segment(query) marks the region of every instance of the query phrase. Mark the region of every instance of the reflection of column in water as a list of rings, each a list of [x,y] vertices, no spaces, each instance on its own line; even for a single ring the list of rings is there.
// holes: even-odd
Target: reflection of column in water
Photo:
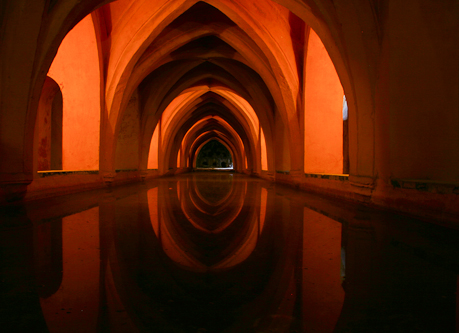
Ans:
[[[35,247],[35,269],[39,296],[42,298],[47,298],[56,292],[60,287],[62,280],[63,267],[62,258],[62,218],[48,222],[39,224],[35,229],[35,239],[34,243]]]
[[[301,268],[297,266],[301,255],[302,206],[286,197],[274,195],[271,191],[268,196],[268,202],[266,215],[267,219],[260,240],[261,249],[266,246],[265,239],[271,239],[271,245],[276,254],[276,259],[264,257],[264,261],[269,259],[273,269],[267,277],[269,280],[263,292],[270,297],[266,305],[261,296],[254,303],[262,312],[258,313],[259,318],[256,328],[257,332],[271,331],[288,332],[301,332],[301,314]]]
[[[159,220],[158,203],[158,188],[156,187],[151,189],[147,192],[148,202],[148,204],[150,216],[150,220],[154,231],[157,236],[159,233],[160,224]]]
[[[262,188],[261,190],[260,207],[260,213],[259,217],[260,225],[260,234],[263,229],[266,217],[267,205],[268,195],[268,191],[266,188]]]
[[[41,314],[34,276],[34,247],[34,229],[27,216],[25,211],[17,210],[12,214],[10,207],[2,207],[0,210],[0,222],[3,226],[0,230],[0,260],[1,264],[0,273],[0,310],[1,330],[4,332],[39,332],[46,331],[46,325]]]
[[[87,211],[63,218],[62,225],[62,241],[63,275],[61,285],[57,292],[47,298],[40,299],[42,310],[50,332],[96,332],[99,309],[99,275],[100,271],[99,228],[99,208],[94,208]]]

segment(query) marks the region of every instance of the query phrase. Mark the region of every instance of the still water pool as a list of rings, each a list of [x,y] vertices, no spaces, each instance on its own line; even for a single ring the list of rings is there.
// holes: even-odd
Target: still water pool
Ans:
[[[164,178],[145,183],[70,195],[2,208],[2,222],[0,226],[1,292],[0,320],[3,332],[238,332],[454,332],[456,327],[459,262],[459,231],[381,211],[309,194],[258,179],[230,173],[193,173],[170,178]]]

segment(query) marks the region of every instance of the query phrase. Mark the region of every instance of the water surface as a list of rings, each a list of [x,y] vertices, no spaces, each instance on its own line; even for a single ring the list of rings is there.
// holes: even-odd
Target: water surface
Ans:
[[[0,319],[7,331],[30,332],[345,332],[454,332],[456,325],[456,295],[459,265],[459,235],[457,231],[393,214],[316,196],[254,178],[230,173],[193,173],[146,183],[64,196],[3,208],[0,241],[2,296]]]

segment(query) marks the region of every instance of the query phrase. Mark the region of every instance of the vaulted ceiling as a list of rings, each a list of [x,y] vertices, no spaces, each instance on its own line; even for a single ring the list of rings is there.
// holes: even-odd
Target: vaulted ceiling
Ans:
[[[228,145],[235,157],[237,169],[242,170],[242,162],[247,156],[247,168],[260,171],[260,132],[267,141],[261,145],[273,148],[274,131],[284,140],[284,130],[296,137],[300,137],[297,123],[289,123],[289,118],[296,114],[296,103],[302,75],[305,23],[285,8],[269,0],[255,4],[227,3],[223,1],[207,2],[185,1],[167,2],[161,7],[157,3],[117,1],[106,5],[93,12],[93,17],[103,35],[101,42],[106,74],[105,99],[111,125],[116,134],[123,121],[123,113],[136,90],[139,94],[141,113],[141,134],[142,147],[149,147],[152,136],[163,114],[168,114],[168,122],[162,126],[163,152],[159,168],[165,170],[175,165],[178,152],[182,146],[187,148],[182,152],[184,161],[197,154],[194,150],[202,145],[202,140],[220,139]],[[142,164],[147,163],[149,150],[142,149]],[[271,149],[269,164],[275,163]],[[205,126],[197,126],[205,119]],[[278,124],[275,129],[276,116]]]

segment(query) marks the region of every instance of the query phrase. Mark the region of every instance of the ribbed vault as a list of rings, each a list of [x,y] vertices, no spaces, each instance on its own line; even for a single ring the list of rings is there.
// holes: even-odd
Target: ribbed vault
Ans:
[[[286,99],[294,100],[281,91],[282,81],[291,76],[292,64],[283,64],[284,74],[279,73],[283,57],[274,61],[274,56],[262,50],[267,47],[249,24],[255,24],[252,17],[251,22],[242,21],[240,15],[230,8],[224,6],[217,9],[210,3],[198,2],[189,7],[190,2],[185,2],[163,20],[166,26],[150,24],[153,30],[147,32],[137,31],[136,36],[129,39],[131,43],[143,38],[143,43],[133,47],[130,43],[116,61],[121,71],[110,72],[111,58],[109,61],[106,96],[110,125],[102,138],[108,148],[100,164],[106,162],[105,168],[112,169],[115,164],[116,138],[119,134],[128,104],[135,92],[139,95],[140,136],[140,148],[132,145],[132,149],[140,149],[139,169],[147,169],[152,137],[157,126],[161,126],[161,152],[158,167],[161,174],[173,169],[193,166],[196,150],[206,141],[217,138],[227,146],[235,157],[236,170],[260,173],[262,168],[260,150],[261,130],[266,141],[261,143],[268,148],[268,168],[273,171],[275,162],[273,145],[275,131],[283,138],[285,132],[298,136],[297,129],[289,128]],[[106,5],[99,14],[107,16],[109,10]],[[112,52],[110,57],[118,56],[116,52]],[[277,128],[273,127],[277,116]],[[283,149],[290,150],[290,144]]]
[[[116,168],[143,170],[148,168],[151,140],[165,110],[190,89],[196,89],[198,100],[209,91],[219,95],[219,113],[235,130],[243,142],[244,149],[236,154],[243,154],[247,172],[259,173],[262,169],[273,174],[277,170],[299,173],[303,170],[302,116],[304,63],[308,25],[319,34],[333,61],[346,92],[349,108],[355,110],[356,115],[350,123],[350,143],[356,142],[360,135],[371,145],[373,127],[371,117],[360,116],[354,94],[356,90],[350,75],[352,71],[348,64],[349,54],[343,46],[343,36],[339,29],[336,8],[319,1],[276,1],[266,0],[254,2],[240,1],[227,2],[218,0],[202,1],[188,0],[166,1],[103,1],[87,0],[72,4],[68,0],[65,6],[58,2],[49,11],[44,19],[40,40],[44,53],[34,62],[37,69],[37,89],[31,89],[33,96],[40,90],[40,73],[46,72],[65,33],[90,12],[98,45],[101,73],[101,120],[99,170],[110,178]],[[174,162],[179,151],[186,160],[193,152],[183,152],[183,144],[176,141],[172,146],[167,146],[175,134],[186,133],[192,121],[183,123],[184,119],[197,119],[195,112],[183,105],[181,117],[175,116],[185,127],[171,122],[169,131],[161,134],[160,145],[172,151],[161,155],[158,167],[161,173],[178,167]],[[126,138],[124,121],[133,116],[125,114],[133,102],[138,102],[138,139],[122,143],[119,137]],[[117,146],[132,147],[134,159],[127,164],[118,162]],[[350,150],[351,169],[357,170],[356,162],[360,157],[351,154],[362,154],[363,159],[372,155],[362,150]],[[32,95],[29,126],[35,122],[35,100]],[[248,109],[252,109],[257,119],[253,121]],[[358,174],[372,173],[361,169]],[[187,100],[188,105],[193,105],[194,100]],[[362,96],[363,105],[369,101]],[[364,80],[367,74],[360,75]],[[260,151],[266,151],[262,157]]]
[[[365,142],[365,149],[349,149],[350,170],[359,175],[371,174],[374,170],[358,169],[357,161],[368,159],[374,153],[365,150],[372,147],[373,131],[372,116],[358,112],[355,95],[357,90],[350,74],[359,68],[349,68],[348,61],[352,56],[343,46],[343,37],[336,20],[337,8],[314,1],[233,1],[159,0],[154,2],[141,0],[95,1],[76,2],[72,12],[56,3],[44,21],[43,36],[44,58],[35,61],[38,70],[47,71],[58,46],[50,37],[60,43],[64,36],[59,33],[51,37],[45,33],[47,28],[60,26],[67,31],[83,18],[87,27],[92,26],[93,32],[87,30],[86,35],[94,34],[99,57],[100,89],[100,124],[99,143],[99,160],[93,161],[106,183],[111,183],[116,177],[116,171],[138,171],[138,175],[154,175],[187,171],[192,168],[196,152],[205,140],[217,139],[225,143],[235,157],[235,167],[239,171],[272,179],[289,175],[293,182],[302,182],[302,173],[306,172],[305,127],[307,90],[315,84],[305,79],[311,28],[316,31],[326,48],[344,89],[352,116],[349,122],[349,145],[355,147],[357,142]],[[337,166],[342,153],[336,150],[322,155],[338,156]],[[71,23],[60,22],[58,15],[67,15]],[[30,115],[34,122],[35,111],[32,96]],[[372,102],[364,93],[360,99],[363,104]],[[359,87],[364,83],[367,73],[360,75]],[[372,163],[364,163],[366,169]],[[343,172],[336,167],[335,173]]]
[[[28,36],[23,42],[21,38],[4,53],[10,67],[4,69],[5,86],[15,87],[10,93],[2,95],[3,108],[21,111],[5,114],[2,124],[17,124],[9,160],[2,168],[5,175],[16,169],[13,178],[24,184],[30,183],[34,173],[34,158],[33,140],[38,104],[46,75],[66,34],[84,19],[89,18],[94,29],[100,69],[100,133],[99,158],[94,162],[105,179],[112,179],[118,164],[117,149],[124,122],[129,104],[141,100],[143,110],[138,112],[140,129],[137,140],[121,143],[122,148],[135,146],[135,155],[127,168],[141,171],[147,169],[149,152],[148,143],[163,112],[174,99],[199,81],[211,78],[228,87],[250,104],[259,119],[258,137],[266,138],[266,142],[251,141],[244,151],[250,151],[250,144],[258,151],[248,158],[254,172],[260,171],[259,147],[267,146],[265,169],[272,174],[277,170],[290,172],[298,177],[304,169],[302,116],[303,110],[304,60],[310,26],[318,34],[332,60],[344,89],[351,114],[349,121],[349,151],[350,173],[357,176],[353,181],[366,185],[375,176],[374,151],[374,91],[378,66],[377,58],[381,45],[380,14],[373,14],[383,6],[370,3],[337,5],[331,2],[318,0],[205,1],[187,0],[128,1],[92,0],[67,0],[54,2],[42,1],[28,7],[30,13],[40,13],[40,18],[21,33]],[[11,18],[19,24],[26,22],[28,15],[17,15]],[[13,74],[9,68],[19,68],[19,63],[28,63],[22,70]],[[142,89],[155,80],[157,84],[149,89]],[[247,141],[257,136],[247,133]],[[5,38],[14,34],[12,30],[5,33]],[[15,59],[15,52],[21,53],[23,57]],[[7,128],[2,128],[1,133],[10,133]],[[23,6],[18,2],[7,7]],[[27,82],[25,87],[14,82]]]

